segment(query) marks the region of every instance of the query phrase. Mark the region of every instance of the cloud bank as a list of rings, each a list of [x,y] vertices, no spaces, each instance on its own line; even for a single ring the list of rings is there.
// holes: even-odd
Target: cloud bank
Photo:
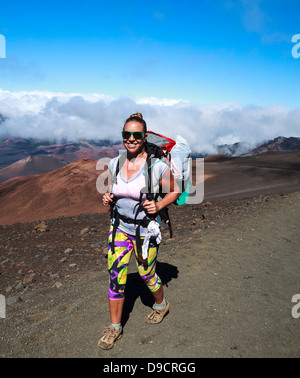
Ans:
[[[129,115],[138,111],[142,113],[149,129],[169,136],[175,139],[178,134],[187,139],[193,151],[208,154],[217,153],[216,146],[241,142],[250,147],[279,136],[293,136],[300,137],[300,109],[288,109],[280,105],[266,106],[243,106],[237,103],[227,103],[206,105],[187,102],[182,100],[128,97],[114,98],[99,94],[71,94],[44,92],[12,92],[0,90],[0,114],[6,117],[5,121],[0,123],[0,137],[10,136],[28,138],[48,139],[58,141],[64,140],[73,141],[84,139],[98,140],[107,139],[114,141],[120,140],[120,133],[125,120]]]

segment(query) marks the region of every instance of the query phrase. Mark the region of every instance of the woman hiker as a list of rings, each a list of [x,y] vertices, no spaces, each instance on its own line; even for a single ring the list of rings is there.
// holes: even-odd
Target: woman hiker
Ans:
[[[147,225],[142,221],[146,215],[151,218],[162,209],[175,201],[180,195],[178,186],[168,166],[163,161],[158,161],[151,169],[153,193],[158,193],[160,188],[167,194],[159,201],[149,200],[143,194],[141,207],[140,202],[141,189],[145,187],[145,177],[143,173],[147,157],[147,126],[140,112],[130,116],[125,122],[122,133],[123,143],[127,153],[122,167],[119,163],[119,170],[111,189],[111,193],[105,193],[103,197],[103,204],[114,206],[109,234],[108,255],[109,288],[108,294],[111,325],[104,330],[104,336],[98,341],[98,346],[104,349],[110,349],[114,346],[114,342],[122,337],[122,329],[121,320],[124,302],[124,292],[127,279],[127,270],[132,250],[135,255],[137,268],[140,276],[151,292],[154,298],[153,310],[146,319],[148,323],[153,324],[160,323],[169,310],[170,305],[164,296],[163,286],[160,279],[156,273],[156,265],[158,246],[156,238],[150,238],[146,257],[141,251],[141,245],[147,233]],[[113,178],[116,171],[119,157],[110,160],[109,171]]]

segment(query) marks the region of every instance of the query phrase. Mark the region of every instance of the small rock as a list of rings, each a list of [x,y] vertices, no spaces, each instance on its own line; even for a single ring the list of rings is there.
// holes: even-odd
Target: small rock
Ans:
[[[45,232],[49,230],[48,227],[44,221],[42,221],[42,222],[35,226],[33,232],[34,233],[41,232]]]
[[[6,289],[6,293],[10,293],[12,291],[13,287],[12,286],[8,286]]]
[[[63,258],[59,260],[59,263],[64,263],[67,259],[67,257],[63,257]]]
[[[8,296],[6,299],[6,305],[9,306],[13,305],[14,304],[22,301],[20,297],[18,296]]]
[[[52,279],[57,278],[59,278],[59,273],[53,273],[51,274],[50,275],[51,280]]]
[[[66,254],[72,254],[73,252],[72,248],[68,248],[63,252]]]
[[[32,273],[28,274],[24,277],[23,284],[26,285],[33,282],[36,279],[34,279],[36,275],[36,273]]]
[[[87,228],[85,228],[80,231],[80,235],[83,235],[89,232],[89,229]]]
[[[90,244],[90,247],[93,248],[99,247],[99,246],[101,243],[101,241],[100,241]]]
[[[103,249],[103,253],[106,257],[108,254],[108,248],[106,247],[104,248]]]
[[[23,283],[24,282],[19,282],[17,286],[16,285],[16,290],[23,290],[25,287]]]
[[[69,267],[73,268],[77,266],[77,264],[76,263],[72,263],[68,265],[70,266]]]
[[[53,285],[53,287],[60,288],[64,285],[59,281],[58,281],[54,283],[56,284]]]

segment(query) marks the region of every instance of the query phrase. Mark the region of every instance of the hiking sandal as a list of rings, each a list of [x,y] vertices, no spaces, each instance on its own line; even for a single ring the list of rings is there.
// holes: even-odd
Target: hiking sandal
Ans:
[[[115,341],[118,340],[122,337],[122,330],[119,331],[114,328],[115,327],[110,326],[108,328],[107,326],[103,332],[104,336],[98,341],[98,346],[103,349],[107,350],[111,349],[114,345]]]
[[[157,324],[161,322],[166,314],[170,311],[169,310],[170,305],[168,301],[166,301],[166,307],[160,310],[154,308],[156,307],[153,307],[153,311],[147,316],[146,322],[150,324]]]

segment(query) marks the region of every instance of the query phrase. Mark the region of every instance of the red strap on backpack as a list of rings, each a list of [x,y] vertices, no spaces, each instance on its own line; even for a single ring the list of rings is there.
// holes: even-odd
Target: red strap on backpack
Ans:
[[[147,131],[148,137],[147,136],[147,141],[156,145],[162,148],[165,151],[169,153],[176,143],[175,141],[170,138],[154,132],[152,131]]]

